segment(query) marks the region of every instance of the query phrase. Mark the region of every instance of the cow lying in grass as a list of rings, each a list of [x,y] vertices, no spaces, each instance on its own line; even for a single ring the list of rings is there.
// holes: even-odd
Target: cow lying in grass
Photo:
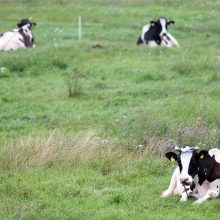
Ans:
[[[153,47],[161,45],[167,47],[179,47],[179,43],[177,41],[168,31],[168,26],[175,23],[173,20],[169,21],[165,18],[160,18],[156,21],[150,21],[150,24],[145,25],[142,29],[142,32],[137,41],[137,45],[140,45],[145,43],[149,45],[147,46]]]
[[[17,25],[19,29],[16,29],[2,33],[0,36],[0,51],[4,51],[15,50],[19,48],[26,48],[35,47],[34,43],[34,39],[32,31],[32,26],[34,26],[37,24],[27,19],[22,19]]]
[[[212,149],[208,151],[203,150],[197,153],[198,147],[188,147],[183,148],[175,148],[178,152],[178,154],[171,152],[166,153],[167,158],[172,161],[177,161],[178,165],[173,174],[168,189],[162,193],[161,197],[166,197],[173,194],[181,195],[181,199],[180,201],[184,202],[188,200],[188,196],[192,196],[197,198],[194,204],[199,204],[205,201],[210,198],[214,198],[219,197],[220,193],[220,150],[216,148]]]

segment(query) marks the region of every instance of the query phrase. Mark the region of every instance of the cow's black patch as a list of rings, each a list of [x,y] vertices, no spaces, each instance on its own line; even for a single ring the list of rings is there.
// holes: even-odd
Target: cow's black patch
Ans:
[[[138,45],[143,44],[143,41],[140,35],[136,43]]]
[[[192,155],[192,158],[191,158],[188,170],[188,174],[194,178],[198,173],[198,161],[197,161],[195,156],[198,154],[194,151]]]
[[[177,162],[179,167],[180,172],[181,172],[183,168],[180,157],[180,153],[177,158]]]
[[[149,30],[144,34],[144,38],[146,42],[153,41],[154,41],[159,45],[161,44],[161,40],[160,33],[162,29],[162,28],[161,24],[157,21],[156,23],[155,21],[155,24],[150,26]]]
[[[24,32],[22,28],[18,30],[20,31],[19,32],[23,38],[24,39],[18,39],[23,42],[26,48],[27,47],[28,48],[33,46],[34,42],[34,38],[33,37],[31,38],[26,34]]]
[[[25,25],[30,24],[30,28],[31,28],[33,24],[35,27],[36,23],[31,21],[28,19],[21,19],[19,23],[17,23],[17,26],[20,28]]]

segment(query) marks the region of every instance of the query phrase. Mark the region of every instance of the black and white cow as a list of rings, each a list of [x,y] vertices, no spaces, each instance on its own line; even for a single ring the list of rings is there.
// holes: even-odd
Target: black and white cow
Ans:
[[[0,37],[0,51],[4,51],[15,50],[19,48],[26,48],[35,47],[34,41],[34,37],[32,31],[32,26],[34,26],[37,24],[34,22],[32,22],[28,19],[23,19],[17,24],[18,28],[1,34]]]
[[[149,45],[147,46],[153,47],[161,45],[167,47],[172,47],[174,46],[179,47],[179,43],[177,41],[168,31],[168,26],[175,23],[173,20],[169,21],[165,18],[164,17],[160,18],[156,21],[150,21],[150,23],[146,25],[142,28],[142,32],[137,41],[137,45],[140,45],[145,43]]]
[[[188,147],[188,146],[184,148],[175,148],[178,152],[178,154],[171,152],[166,153],[166,157],[170,160],[177,161],[178,165],[174,171],[168,189],[162,193],[161,197],[166,197],[173,194],[181,195],[181,201],[183,202],[188,200],[188,196],[192,196],[198,199],[193,203],[199,204],[205,201],[210,198],[215,198],[220,196],[220,150],[216,148],[212,149],[208,151],[203,150],[197,153],[198,147]]]

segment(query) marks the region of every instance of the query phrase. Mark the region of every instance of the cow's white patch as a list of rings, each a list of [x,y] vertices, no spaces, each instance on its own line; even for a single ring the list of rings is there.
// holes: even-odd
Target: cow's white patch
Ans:
[[[142,30],[141,37],[142,40],[146,42],[145,39],[144,34],[145,36],[146,31],[147,33],[150,27],[150,24],[148,24],[144,26]]]
[[[178,166],[177,166],[173,173],[168,189],[161,194],[161,197],[164,198],[169,196],[170,195],[180,195],[181,197],[180,201],[182,202],[186,202],[188,199],[188,194],[192,196],[193,196],[193,191],[190,190],[189,187],[187,193],[183,191],[185,190],[185,189],[183,185],[181,184],[180,179],[180,171]]]
[[[166,41],[170,42],[168,44],[170,47],[175,46],[176,47],[180,47],[180,46],[177,40],[168,32],[166,34],[165,40],[166,38]],[[164,37],[161,38],[164,40]]]
[[[182,152],[180,156],[180,158],[182,166],[182,170],[180,176],[180,181],[190,183],[192,183],[192,178],[188,173],[190,163],[193,153],[192,151],[187,151],[189,152]]]
[[[151,40],[153,41],[149,41],[148,44],[149,47],[157,47],[158,45],[155,41]]]
[[[25,47],[24,43],[20,40],[21,36],[19,32],[10,32],[14,34],[7,34],[7,39],[6,37],[2,43],[0,40],[0,50],[6,51],[18,49],[16,48],[25,48]]]
[[[197,183],[196,182],[196,186],[199,192],[200,197],[198,197],[200,198],[193,203],[195,204],[200,204],[208,199],[213,198],[219,197],[220,193],[219,190],[220,184],[220,180],[218,179],[212,182],[204,181],[202,185],[201,186]]]
[[[160,20],[160,22],[162,29],[160,35],[160,36],[164,36],[162,35],[167,33],[166,24],[167,23],[166,19],[162,18],[158,19]]]
[[[24,25],[22,28],[26,35],[31,39],[32,37],[32,33],[30,29],[30,24],[26,24],[28,25]]]
[[[21,29],[14,29],[11,31],[5,32],[0,38],[0,51],[4,51],[15,50],[19,48],[26,48],[25,41],[24,43],[24,38],[20,32],[19,32],[22,28],[23,33],[27,36],[30,41],[30,42],[27,43],[31,44],[26,47],[34,47],[34,45],[32,41],[33,37],[31,29],[30,30],[31,25],[29,23],[27,24],[22,26]]]
[[[181,150],[182,153],[191,152],[199,149],[199,147],[193,147],[187,146],[183,148],[176,148],[178,151],[178,149]]]
[[[166,197],[173,194],[176,195],[182,195],[184,189],[182,185],[179,181],[180,173],[179,167],[177,166],[172,175],[169,187],[168,188],[168,189],[161,194],[161,197]]]
[[[188,175],[188,172],[190,161],[192,157],[192,152],[189,152],[183,153],[183,151],[180,157],[181,162],[182,166],[182,170],[181,174],[184,175]]]
[[[216,162],[220,163],[220,150],[218,148],[214,148],[210,150],[208,151],[210,152],[208,152],[211,157],[214,156],[216,161]]]

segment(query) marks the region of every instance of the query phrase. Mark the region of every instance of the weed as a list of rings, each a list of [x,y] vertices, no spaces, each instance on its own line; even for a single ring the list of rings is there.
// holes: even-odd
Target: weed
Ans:
[[[199,147],[208,149],[213,148],[217,148],[219,147],[220,139],[219,137],[220,133],[220,129],[219,129],[216,127],[214,127],[210,129],[208,129],[205,121],[205,118],[199,117],[195,124],[191,127],[184,127],[180,129],[179,130],[176,140],[177,140],[177,144],[179,144],[181,146],[199,146]]]
[[[86,75],[78,69],[74,69],[72,70],[67,72],[66,77],[66,82],[68,89],[68,93],[69,97],[73,98],[76,97],[80,96],[82,93],[83,85],[82,78]]]
[[[195,71],[195,67],[194,62],[189,59],[187,60],[188,59],[183,59],[181,60],[180,58],[180,60],[172,64],[171,69],[172,70],[176,72],[181,75],[188,75],[186,76],[193,74]]]

